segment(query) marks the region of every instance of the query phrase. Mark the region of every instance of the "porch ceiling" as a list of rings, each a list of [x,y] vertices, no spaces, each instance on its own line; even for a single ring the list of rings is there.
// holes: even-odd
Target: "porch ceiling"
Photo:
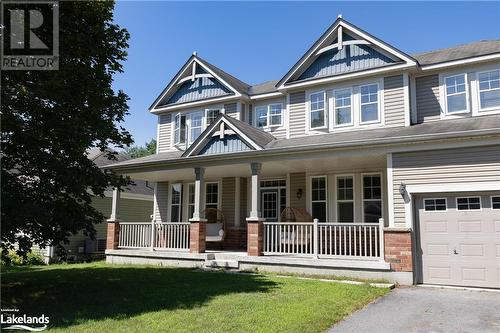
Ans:
[[[330,173],[333,171],[340,173],[347,173],[354,169],[359,170],[372,170],[376,168],[386,168],[386,158],[385,154],[374,154],[359,156],[334,156],[333,154],[329,156],[304,158],[295,158],[279,160],[262,161],[262,166],[261,177],[273,177],[284,176],[288,173],[302,172],[319,173]],[[129,172],[125,174],[135,179],[142,179],[154,182],[161,181],[172,181],[189,180],[194,179],[194,167],[176,169],[147,171]],[[249,163],[232,163],[226,160],[216,165],[211,164],[205,166],[205,179],[214,179],[226,177],[248,177],[251,175]],[[256,160],[253,162],[260,162]]]

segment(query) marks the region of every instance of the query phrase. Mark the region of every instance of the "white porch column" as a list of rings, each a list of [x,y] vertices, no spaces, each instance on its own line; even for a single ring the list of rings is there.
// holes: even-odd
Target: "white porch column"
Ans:
[[[112,198],[112,206],[110,218],[109,217],[108,221],[115,221],[119,220],[119,212],[120,196],[120,192],[119,188],[114,188]]]
[[[252,171],[251,180],[251,206],[250,215],[246,220],[258,220],[261,218],[260,205],[259,195],[260,189],[260,181],[261,163],[251,163],[251,173]]]
[[[195,197],[193,217],[189,221],[199,221],[204,219],[202,205],[205,192],[204,173],[205,169],[201,167],[197,167],[194,171],[195,171]]]

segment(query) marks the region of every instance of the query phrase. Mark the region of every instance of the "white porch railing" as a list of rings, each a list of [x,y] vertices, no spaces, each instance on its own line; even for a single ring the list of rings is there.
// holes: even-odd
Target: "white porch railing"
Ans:
[[[189,250],[189,223],[169,222],[162,222],[158,223],[150,222],[120,222],[120,226],[118,248],[146,248],[168,250],[174,250],[178,251],[183,250]]]
[[[309,222],[264,222],[264,253],[269,255],[284,254],[303,255],[312,256],[316,258],[325,257],[333,257],[370,259],[381,259],[384,257],[383,250],[383,219],[379,219],[379,223],[318,223],[316,219],[313,223]]]
[[[119,238],[118,247],[121,248],[146,248],[151,246],[151,222],[120,222]]]
[[[156,249],[181,250],[189,250],[189,232],[190,222],[162,222],[155,224],[154,247]]]

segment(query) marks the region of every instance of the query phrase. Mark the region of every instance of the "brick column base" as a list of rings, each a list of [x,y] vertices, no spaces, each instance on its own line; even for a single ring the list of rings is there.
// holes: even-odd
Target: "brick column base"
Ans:
[[[249,256],[263,256],[263,239],[264,229],[263,220],[260,219],[256,220],[251,219],[247,219],[247,251]]]
[[[200,220],[198,221],[190,221],[190,253],[204,253],[206,249],[206,220]]]
[[[384,241],[385,261],[389,263],[392,271],[409,272],[413,271],[412,263],[412,234],[411,229],[402,229],[386,228],[384,231]]]
[[[119,235],[119,230],[120,228],[119,221],[108,221],[107,226],[107,228],[106,249],[110,249],[110,250],[114,249],[118,249]]]

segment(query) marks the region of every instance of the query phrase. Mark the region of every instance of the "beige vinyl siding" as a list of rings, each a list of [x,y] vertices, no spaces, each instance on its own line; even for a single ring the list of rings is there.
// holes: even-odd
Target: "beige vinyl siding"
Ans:
[[[121,198],[119,205],[119,219],[123,222],[151,222],[151,215],[153,211],[153,199],[149,200],[127,199]],[[93,225],[96,231],[96,239],[106,238],[107,234],[107,225],[106,220],[111,214],[112,198],[108,197],[100,198],[102,197],[93,197],[91,205],[105,216],[105,220],[101,223]],[[85,247],[85,241],[88,237],[83,234],[83,231],[73,236],[69,237],[69,243],[64,246],[69,252],[69,254],[78,254],[78,247]]]
[[[222,202],[221,209],[224,215],[225,220],[228,226],[234,226],[235,206],[236,202],[235,201],[235,177],[227,177],[222,179]]]
[[[282,126],[276,127],[271,127],[264,129],[278,139],[286,138],[286,120],[287,114],[286,105],[286,101],[283,97],[278,99],[272,99],[261,101],[257,103],[252,103],[252,110],[259,106],[266,106],[270,104],[281,103],[282,107]],[[258,125],[254,118],[251,123],[255,126]],[[251,114],[254,116],[256,115]]]
[[[172,126],[171,121],[172,123],[172,118],[171,114],[163,114],[158,116],[158,152],[160,153],[169,150],[171,146]]]
[[[240,179],[240,226],[245,226],[246,224],[246,219],[249,215],[247,204],[247,178],[243,177],[241,178]]]
[[[439,75],[437,74],[432,75],[421,77],[417,77],[415,81],[416,87],[415,89],[416,93],[416,103],[417,119],[417,123],[421,123],[431,121],[440,120],[439,86]]]
[[[401,183],[408,185],[421,185],[455,183],[485,182],[500,181],[500,145],[490,146],[456,149],[441,150],[393,154],[393,187],[395,222],[396,226],[404,226],[405,222],[404,202],[399,192],[399,187]],[[471,192],[475,189],[471,186]]]
[[[306,123],[306,110],[305,91],[291,93],[290,96],[289,124],[289,128],[290,138],[296,137],[305,135]]]
[[[404,92],[403,75],[395,75],[397,76],[385,77],[384,80],[384,110],[385,124],[389,126],[405,126],[405,107]]]
[[[303,172],[299,173],[290,173],[290,184],[289,186],[290,190],[290,207],[297,208],[302,208],[306,209],[306,174]],[[296,195],[298,189],[302,189],[302,196],[299,200]]]
[[[229,104],[224,104],[224,108],[225,114],[233,118],[238,119],[239,119],[239,116],[236,103],[227,103]]]
[[[156,188],[154,202],[154,219],[158,222],[168,222],[168,182],[156,182]]]

